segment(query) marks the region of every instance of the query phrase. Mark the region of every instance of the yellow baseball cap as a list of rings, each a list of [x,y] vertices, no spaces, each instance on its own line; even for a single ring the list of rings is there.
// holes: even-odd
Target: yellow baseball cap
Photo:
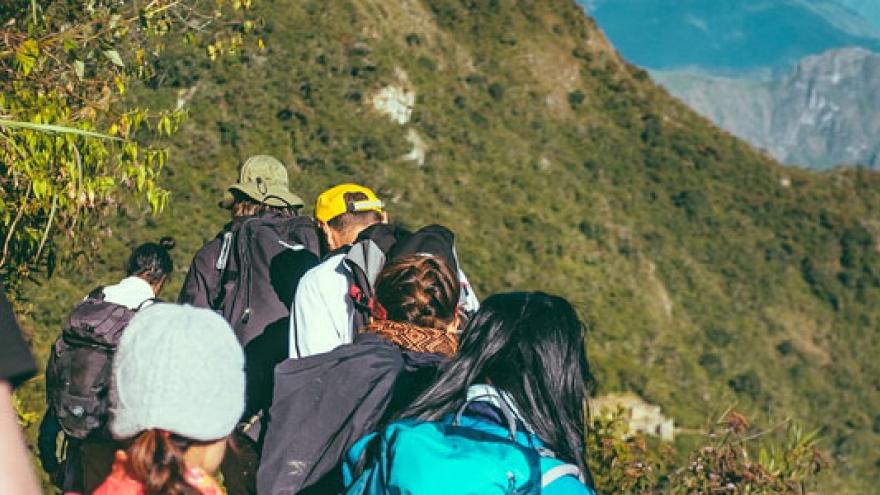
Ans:
[[[354,184],[347,183],[335,186],[325,191],[318,196],[314,213],[315,218],[320,221],[325,223],[342,214],[349,212],[374,211],[381,213],[384,211],[384,204],[370,188]],[[344,195],[348,193],[361,193],[365,195],[367,199],[350,203],[346,203]]]

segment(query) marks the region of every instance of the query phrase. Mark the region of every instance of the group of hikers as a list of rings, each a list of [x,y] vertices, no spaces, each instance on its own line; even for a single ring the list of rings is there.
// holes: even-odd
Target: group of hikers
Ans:
[[[290,191],[286,166],[271,156],[257,155],[244,162],[238,181],[229,187],[220,205],[231,212],[231,221],[195,254],[176,303],[162,302],[160,295],[174,269],[171,238],[138,246],[130,255],[122,281],[92,290],[69,314],[52,348],[46,370],[47,410],[40,426],[38,449],[43,467],[62,492],[94,494],[268,494],[501,493],[593,494],[592,481],[585,459],[585,404],[592,380],[585,351],[583,325],[566,299],[540,292],[500,293],[479,302],[460,264],[451,230],[435,224],[412,231],[390,223],[385,204],[370,188],[354,184],[338,184],[317,196],[313,218],[300,214],[305,201]]]

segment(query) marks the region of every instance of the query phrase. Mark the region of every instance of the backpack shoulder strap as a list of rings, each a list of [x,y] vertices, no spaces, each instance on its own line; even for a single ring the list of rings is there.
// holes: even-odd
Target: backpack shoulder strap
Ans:
[[[219,310],[226,296],[225,292],[230,258],[237,244],[239,235],[251,218],[242,222],[233,222],[218,236],[221,240],[221,244],[220,251],[216,260],[214,267],[217,272],[218,287],[216,296],[210,303],[212,309]],[[237,266],[232,268],[238,269]]]
[[[579,468],[572,464],[563,463],[565,464],[560,464],[553,467],[543,473],[541,479],[541,484],[542,488],[545,488],[552,483],[565,476],[571,476],[575,477],[582,482],[584,481],[583,476]]]
[[[215,263],[215,269],[221,272],[221,277],[226,268],[228,261],[230,252],[232,247],[233,235],[232,231],[225,231],[222,236],[221,250]]]
[[[161,301],[157,297],[153,297],[143,301],[136,307],[131,311],[136,312],[142,310],[145,306],[149,306],[159,302]]]

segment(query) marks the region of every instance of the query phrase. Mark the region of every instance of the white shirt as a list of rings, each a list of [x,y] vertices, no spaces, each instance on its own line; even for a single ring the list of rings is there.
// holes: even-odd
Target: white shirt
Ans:
[[[351,273],[343,261],[345,254],[338,254],[328,258],[304,274],[297,288],[290,320],[290,357],[299,358],[330,351],[343,344],[351,343],[353,339],[352,330],[354,311],[353,303],[348,296],[351,277]]]
[[[134,276],[129,276],[118,283],[114,285],[110,285],[103,288],[103,292],[105,301],[127,307],[132,310],[136,310],[149,304],[143,303],[156,297],[150,284],[140,277]]]

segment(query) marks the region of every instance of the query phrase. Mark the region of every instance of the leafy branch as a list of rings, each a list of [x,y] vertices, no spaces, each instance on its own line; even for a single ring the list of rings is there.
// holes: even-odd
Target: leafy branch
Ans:
[[[211,59],[240,52],[257,24],[248,18],[249,0],[152,0],[148,2],[96,0],[82,2],[18,0],[0,9],[0,35],[4,48],[0,52],[0,236],[3,240],[3,255],[0,259],[0,279],[13,288],[34,269],[51,265],[56,257],[56,234],[61,234],[73,244],[97,245],[101,229],[92,228],[124,200],[145,200],[154,214],[163,210],[170,194],[161,186],[161,176],[169,155],[162,142],[177,131],[187,113],[182,109],[132,108],[125,98],[129,87],[153,79],[166,45],[176,39],[200,49]]]

